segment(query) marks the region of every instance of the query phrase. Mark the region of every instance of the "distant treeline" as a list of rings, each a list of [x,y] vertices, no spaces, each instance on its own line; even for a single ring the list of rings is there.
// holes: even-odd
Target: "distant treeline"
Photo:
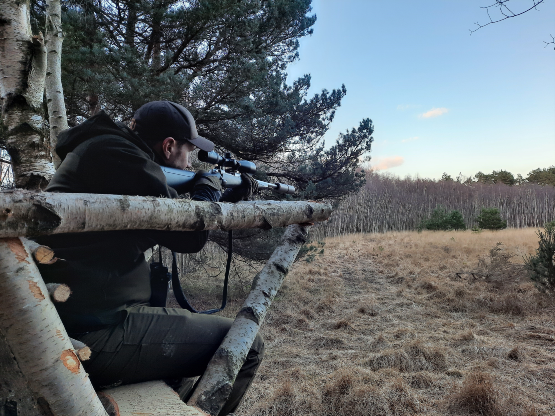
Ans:
[[[474,183],[476,182],[484,184],[493,184],[502,183],[508,185],[520,185],[528,183],[532,183],[540,185],[550,185],[555,186],[555,165],[548,168],[539,168],[532,171],[525,177],[520,174],[514,175],[510,172],[504,170],[494,171],[490,174],[482,173],[481,171],[475,174],[474,177],[467,178],[461,175],[460,175],[454,180],[451,175],[444,173],[441,180],[448,181],[455,181],[468,184]]]
[[[473,181],[440,180],[401,178],[369,172],[365,186],[360,192],[350,195],[341,202],[328,222],[314,227],[313,236],[317,239],[325,237],[361,232],[380,232],[410,230],[417,229],[422,220],[428,218],[436,207],[441,206],[449,210],[457,210],[462,214],[468,229],[477,225],[476,219],[482,208],[498,208],[503,219],[507,221],[508,228],[541,227],[547,222],[555,220],[555,186],[524,182],[517,186],[509,185],[502,182],[492,183],[485,183]]]

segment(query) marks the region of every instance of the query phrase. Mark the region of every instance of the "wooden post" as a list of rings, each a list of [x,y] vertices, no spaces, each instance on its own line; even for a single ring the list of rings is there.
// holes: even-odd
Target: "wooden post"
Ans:
[[[282,239],[282,244],[278,246],[260,273],[256,276],[250,293],[244,303],[227,335],[211,360],[197,387],[188,403],[191,406],[197,407],[213,416],[218,415],[229,395],[236,377],[245,359],[271,304],[300,249],[307,239],[307,233],[305,227],[298,225],[289,225]]]
[[[37,268],[32,259],[30,251],[23,245],[24,239],[16,238],[0,239],[0,334],[6,341],[27,381],[28,385],[46,414],[70,416],[103,416],[107,415],[90,382],[87,375],[74,351],[68,335],[49,297],[47,289]]]

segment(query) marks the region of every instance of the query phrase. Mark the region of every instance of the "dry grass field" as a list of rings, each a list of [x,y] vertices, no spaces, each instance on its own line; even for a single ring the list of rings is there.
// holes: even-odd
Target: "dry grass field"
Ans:
[[[522,267],[523,255],[534,252],[538,240],[534,229],[513,229],[495,232],[399,232],[383,234],[350,235],[326,240],[324,252],[309,262],[302,260],[296,263],[274,303],[263,329],[266,345],[265,360],[238,414],[242,416],[335,415],[555,415],[555,303],[552,297],[539,293],[528,279]]]

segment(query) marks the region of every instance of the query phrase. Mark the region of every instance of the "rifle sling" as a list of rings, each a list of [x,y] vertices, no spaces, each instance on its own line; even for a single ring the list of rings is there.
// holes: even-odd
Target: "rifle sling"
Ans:
[[[172,285],[175,297],[178,303],[182,308],[194,313],[207,314],[212,314],[220,311],[225,308],[227,301],[228,286],[229,274],[232,256],[232,230],[229,230],[228,235],[228,254],[225,273],[221,308],[217,309],[212,309],[204,311],[197,311],[188,301],[182,289],[179,277],[179,271],[177,267],[176,254],[172,250]]]

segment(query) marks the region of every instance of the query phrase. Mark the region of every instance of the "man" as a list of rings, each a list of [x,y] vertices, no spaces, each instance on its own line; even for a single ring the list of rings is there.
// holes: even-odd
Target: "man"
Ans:
[[[148,230],[133,230],[80,234],[53,235],[36,239],[39,243],[50,246],[60,260],[51,265],[40,265],[41,273],[47,283],[66,283],[73,293],[66,303],[57,304],[57,309],[70,336],[85,342],[92,350],[91,359],[83,363],[94,385],[100,387],[162,379],[175,379],[201,375],[229,329],[233,320],[217,316],[193,314],[183,309],[149,307],[151,294],[149,268],[143,252],[157,244],[182,253],[199,251],[207,243],[208,231],[184,232]],[[114,122],[102,111],[83,123],[60,134],[56,150],[63,161],[46,190],[50,192],[91,193],[150,196],[176,198],[178,193],[167,184],[160,166],[187,169],[190,155],[196,147],[210,152],[214,146],[212,142],[198,135],[193,117],[184,107],[168,101],[155,101],[144,105],[136,112],[130,128]],[[231,394],[220,415],[226,415],[236,409],[253,378],[263,356],[263,341],[258,335],[238,376]],[[218,180],[200,175],[191,192],[192,200],[219,201],[222,189]],[[246,185],[228,195],[228,201],[236,201],[253,192],[247,180]]]

